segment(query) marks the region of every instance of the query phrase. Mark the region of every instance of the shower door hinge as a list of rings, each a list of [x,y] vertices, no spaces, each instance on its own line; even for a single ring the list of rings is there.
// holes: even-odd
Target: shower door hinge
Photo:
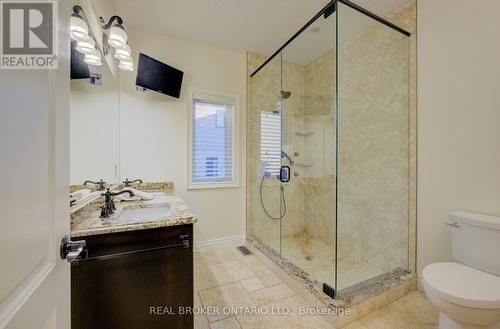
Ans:
[[[335,299],[335,289],[329,285],[325,283],[323,283],[323,292],[327,295],[333,299]]]

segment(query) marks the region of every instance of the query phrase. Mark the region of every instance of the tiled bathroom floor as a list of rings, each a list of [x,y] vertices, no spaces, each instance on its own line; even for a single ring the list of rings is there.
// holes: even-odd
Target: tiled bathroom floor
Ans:
[[[327,283],[331,286],[334,286],[334,266],[335,252],[333,244],[328,244],[318,239],[313,239],[307,232],[303,231],[284,238],[282,245],[282,255],[291,262],[309,274],[315,280],[321,283]],[[338,273],[339,277],[338,284],[340,289],[352,286],[385,273],[385,271],[367,263],[350,261],[345,259],[340,258],[338,263],[339,269]]]
[[[297,310],[301,307],[307,307],[306,303],[285,284],[254,255],[244,256],[234,248],[222,248],[195,253],[195,306],[213,307],[236,306],[261,306],[288,307],[288,310]],[[353,329],[437,329],[437,311],[430,303],[421,292],[416,291],[368,315],[344,328]],[[237,314],[218,314],[200,315],[195,317],[195,329],[214,329],[231,328],[252,329],[305,328],[326,329],[331,327],[319,316],[271,315],[252,315],[235,312]]]

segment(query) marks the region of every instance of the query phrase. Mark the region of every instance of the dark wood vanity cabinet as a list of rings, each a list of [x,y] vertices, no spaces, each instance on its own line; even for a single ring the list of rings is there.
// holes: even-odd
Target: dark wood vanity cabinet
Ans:
[[[71,303],[72,329],[104,328],[109,329],[193,329],[193,315],[180,314],[180,310],[193,306],[193,224],[168,227],[88,236],[81,239],[86,240],[86,250],[79,261],[72,263],[71,272]]]

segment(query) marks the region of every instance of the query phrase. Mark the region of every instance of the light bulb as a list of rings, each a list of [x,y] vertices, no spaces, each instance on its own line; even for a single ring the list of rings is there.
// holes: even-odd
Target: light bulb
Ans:
[[[131,51],[130,46],[126,45],[124,47],[120,47],[115,49],[115,52],[114,57],[119,60],[131,60],[131,55],[130,57]]]
[[[89,36],[88,36],[80,41],[77,41],[77,43],[75,49],[81,53],[85,54],[89,54],[93,52],[95,49],[95,43],[94,39]]]
[[[95,51],[91,53],[85,55],[83,61],[89,65],[98,66],[102,65],[100,52],[95,49]]]
[[[70,18],[70,37],[75,40],[79,41],[83,39],[88,36],[88,26],[86,22],[78,15],[72,15]]]
[[[116,26],[111,27],[109,31],[109,34],[108,43],[112,46],[116,48],[121,48],[125,46],[126,46],[127,39],[127,35],[123,28],[119,25],[114,25]]]
[[[119,68],[125,71],[133,71],[134,69],[133,63],[132,59],[128,60],[121,60],[119,64]]]

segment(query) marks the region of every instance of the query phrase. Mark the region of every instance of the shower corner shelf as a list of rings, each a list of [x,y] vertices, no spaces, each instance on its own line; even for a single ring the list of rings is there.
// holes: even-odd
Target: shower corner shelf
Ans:
[[[305,136],[303,137],[312,135],[315,133],[312,131],[297,131],[296,130],[295,135],[300,136]]]

